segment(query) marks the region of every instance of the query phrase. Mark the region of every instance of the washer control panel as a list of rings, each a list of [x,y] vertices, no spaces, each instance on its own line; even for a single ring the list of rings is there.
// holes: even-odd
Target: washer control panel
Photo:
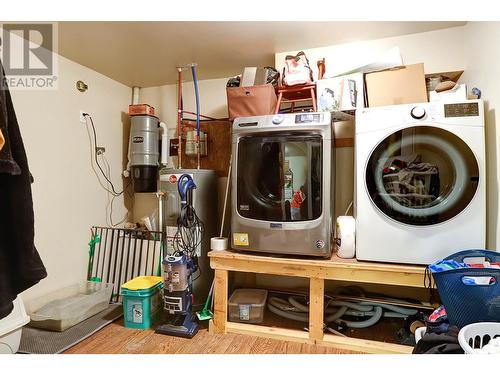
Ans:
[[[479,116],[479,104],[476,102],[468,102],[464,103],[452,103],[444,105],[444,117],[462,117],[475,116]]]
[[[323,121],[323,114],[319,113],[304,113],[300,114],[296,114],[295,117],[295,122],[296,124],[315,123],[319,123]]]
[[[281,113],[268,115],[244,117],[235,118],[232,126],[234,130],[249,131],[259,131],[260,129],[273,128],[297,127],[306,128],[321,126],[331,126],[331,114],[327,112],[302,112],[300,113]]]

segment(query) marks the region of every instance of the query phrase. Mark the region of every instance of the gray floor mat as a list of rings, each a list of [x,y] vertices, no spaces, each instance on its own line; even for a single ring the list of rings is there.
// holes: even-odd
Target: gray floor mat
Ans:
[[[18,353],[33,354],[58,354],[75,345],[120,317],[123,315],[122,304],[112,304],[105,310],[62,332],[58,332],[46,331],[26,326],[22,331],[22,336]]]

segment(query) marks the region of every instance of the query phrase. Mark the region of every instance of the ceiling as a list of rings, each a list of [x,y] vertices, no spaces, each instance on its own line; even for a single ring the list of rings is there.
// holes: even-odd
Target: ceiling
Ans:
[[[59,22],[59,54],[105,75],[128,86],[149,87],[175,83],[177,75],[176,66],[197,62],[199,79],[221,78],[239,74],[244,66],[259,66],[274,65],[274,53],[358,41],[382,38],[428,31],[463,25],[466,22],[336,22]]]

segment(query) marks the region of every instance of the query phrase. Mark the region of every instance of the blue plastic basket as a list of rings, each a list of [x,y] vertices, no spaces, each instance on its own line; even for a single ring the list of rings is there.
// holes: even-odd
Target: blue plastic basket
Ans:
[[[472,323],[481,322],[500,322],[500,269],[488,268],[465,268],[445,271],[432,274],[434,279],[442,302],[445,308],[451,324],[460,328]],[[485,258],[490,262],[500,262],[500,253],[486,250],[466,250],[454,254],[444,259],[447,260],[454,260],[458,262],[464,262],[467,258],[480,257]],[[465,285],[462,278],[467,277],[472,277],[485,276],[494,277],[496,281],[492,284],[488,285]]]

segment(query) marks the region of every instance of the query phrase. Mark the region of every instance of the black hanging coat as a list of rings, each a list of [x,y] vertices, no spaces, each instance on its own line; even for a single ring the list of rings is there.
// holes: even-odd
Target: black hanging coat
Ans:
[[[0,128],[5,139],[5,143],[0,152],[0,319],[10,314],[13,308],[12,302],[18,294],[34,285],[47,276],[46,270],[34,245],[34,217],[31,186],[32,178],[29,171],[27,159],[11,97],[7,87],[4,83],[4,72],[0,61]]]

